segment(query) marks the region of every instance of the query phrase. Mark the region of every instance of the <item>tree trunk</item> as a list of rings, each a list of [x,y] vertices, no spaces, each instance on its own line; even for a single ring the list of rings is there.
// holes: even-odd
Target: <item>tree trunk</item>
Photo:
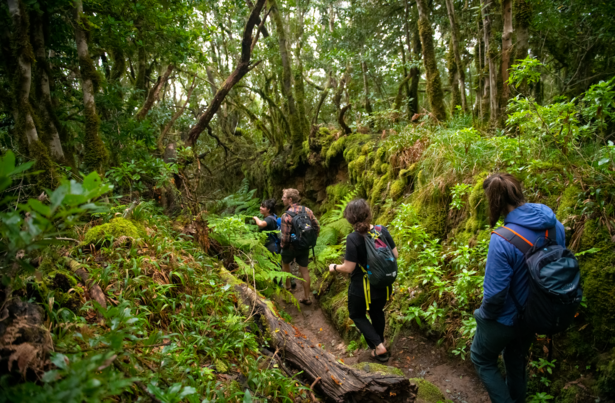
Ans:
[[[348,127],[344,120],[344,116],[346,112],[351,106],[351,104],[349,104],[344,107],[341,110],[338,116],[338,122],[344,133],[345,134],[350,134],[353,132],[352,131],[349,126]]]
[[[336,113],[338,117],[341,110],[341,101],[343,92],[346,85],[350,82],[351,76],[351,67],[350,63],[348,63],[336,90],[333,97],[333,102],[336,108]]]
[[[282,66],[282,81],[281,85],[282,93],[285,98],[285,108],[288,115],[290,130],[291,143],[293,148],[293,159],[296,160],[298,158],[303,146],[303,137],[302,126],[293,93],[292,81],[291,57],[288,51],[286,30],[285,29],[283,20],[279,9],[276,0],[268,0],[271,9],[270,13],[274,22],[278,36],[280,54]]]
[[[243,35],[241,45],[241,57],[239,62],[235,69],[218,90],[212,100],[209,104],[207,110],[202,114],[197,123],[193,126],[188,134],[187,145],[194,147],[201,133],[208,125],[227,95],[236,83],[240,81],[249,71],[255,67],[258,63],[252,64],[250,62],[253,43],[252,31],[257,23],[257,19],[260,19],[259,15],[264,5],[265,0],[258,0],[249,16]]]
[[[529,44],[529,27],[532,16],[532,7],[529,0],[514,0],[513,5],[514,29],[516,36],[514,55],[514,59],[511,64],[515,64],[524,59],[528,56]],[[522,93],[527,94],[528,86],[524,79],[524,81],[517,90]]]
[[[405,88],[408,88],[408,82],[411,78],[411,75],[407,75],[400,83],[398,86],[398,89],[394,104],[394,108],[395,110],[399,110],[401,108],[401,104],[403,99],[403,92]],[[411,119],[411,116],[409,116],[409,119]]]
[[[31,27],[34,48],[37,64],[38,88],[38,106],[39,114],[43,124],[47,139],[46,140],[50,154],[53,160],[60,163],[64,163],[65,157],[59,134],[59,123],[53,111],[50,86],[49,69],[49,65],[46,56],[45,42],[44,38],[42,21],[37,21],[33,27]]]
[[[410,78],[406,65],[407,65],[407,60],[406,56],[405,47],[400,37],[400,47],[402,55],[403,68],[403,72],[402,81],[404,83],[403,88],[405,91],[407,100],[411,99],[410,98],[410,87],[408,82]],[[397,98],[399,98],[401,93],[400,91],[401,87],[399,87],[397,96],[395,101],[395,105],[396,105],[395,109],[401,108],[401,99],[399,99],[399,103]],[[411,110],[409,102],[406,102],[408,116],[408,120],[410,120],[412,116],[411,114]],[[410,53],[408,56],[410,57]]]
[[[296,1],[297,7],[296,13],[297,15],[297,41],[295,49],[295,53],[296,67],[294,71],[294,93],[296,101],[298,117],[302,134],[302,138],[306,138],[309,131],[309,124],[307,117],[305,103],[305,87],[303,77],[303,66],[301,57],[301,53],[303,45],[303,38],[304,10],[301,6],[300,1]]]
[[[412,114],[419,113],[419,94],[420,70],[418,66],[413,66],[410,70],[411,79],[410,90],[410,106]],[[422,50],[421,47],[420,36],[418,30],[418,24],[414,24],[413,27],[412,46],[413,64],[420,63]]]
[[[13,23],[12,40],[16,48],[17,62],[15,82],[15,97],[16,101],[13,113],[15,117],[16,127],[17,134],[26,151],[29,150],[29,146],[34,143],[39,141],[39,137],[31,111],[31,106],[29,100],[32,78],[32,63],[34,56],[29,40],[29,24],[28,17],[20,0],[7,0],[8,7]]]
[[[463,111],[467,113],[467,104],[465,88],[465,70],[461,58],[459,46],[459,32],[456,21],[453,0],[445,0],[446,4],[449,21],[451,25],[451,38],[454,55],[454,60],[456,67],[459,84],[459,88],[461,97],[461,103]]]
[[[244,282],[240,281],[223,267],[220,271],[220,277],[233,286],[236,294],[241,301],[239,305],[246,308],[246,314],[253,315],[263,338],[270,340],[271,346],[279,351],[281,356],[291,367],[302,371],[308,382],[314,382],[314,389],[325,396],[326,400],[336,402],[368,402],[381,403],[414,402],[416,398],[417,388],[405,377],[389,374],[368,373],[340,363],[331,353],[324,351],[318,347],[317,343],[308,339],[298,328],[290,324],[270,309],[266,301]],[[283,371],[289,371],[283,366]]]
[[[510,94],[510,88],[508,84],[509,75],[509,71],[511,64],[511,56],[513,49],[512,36],[513,32],[512,9],[512,0],[502,0],[502,17],[503,21],[502,42],[501,77],[502,79],[502,91],[500,103],[504,113]]]
[[[174,67],[172,64],[169,64],[166,70],[162,76],[159,76],[156,84],[149,93],[147,98],[143,106],[138,112],[135,117],[138,121],[142,121],[147,115],[154,103],[158,98],[160,91],[164,85],[167,81]]]
[[[99,135],[99,129],[100,121],[96,109],[94,95],[98,91],[100,78],[90,57],[86,37],[86,30],[89,30],[89,23],[87,19],[83,17],[83,7],[82,0],[75,0],[74,4],[75,22],[75,37],[79,62],[83,96],[85,120],[85,139],[84,143],[85,151],[84,163],[87,168],[102,173],[104,164],[108,157],[108,153]]]
[[[365,61],[362,61],[361,64],[363,80],[364,88],[364,106],[366,111],[370,116],[373,112],[369,98],[369,89],[367,75],[367,66]]]
[[[497,97],[497,93],[496,70],[494,53],[492,50],[493,43],[491,36],[491,27],[492,21],[490,13],[491,13],[492,0],[481,0],[483,20],[483,34],[485,59],[485,63],[488,67],[488,76],[485,81],[485,90],[489,89],[489,98],[490,120],[493,125],[497,125],[498,116]]]
[[[425,0],[417,0],[417,4],[419,15],[418,27],[423,51],[423,61],[426,72],[427,87],[426,89],[432,115],[439,121],[446,121],[446,113],[443,98],[444,96],[439,71],[437,65],[433,40],[433,35],[431,25],[429,19],[429,11]]]
[[[459,70],[456,61],[453,48],[453,43],[452,37],[449,43],[449,51],[447,57],[447,68],[449,71],[449,82],[451,89],[451,104],[450,111],[453,116],[457,111],[457,106],[462,106],[462,111],[463,109],[461,97],[461,91],[460,87],[461,81],[459,78]]]
[[[313,119],[312,120],[312,125],[317,125],[318,118],[321,107],[327,97],[333,81],[332,74],[332,72],[329,72],[329,76],[324,88],[323,88],[319,98],[319,101],[315,110]]]

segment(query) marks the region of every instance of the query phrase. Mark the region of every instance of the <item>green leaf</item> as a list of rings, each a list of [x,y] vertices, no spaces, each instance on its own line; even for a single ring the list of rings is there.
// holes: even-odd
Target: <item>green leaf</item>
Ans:
[[[101,186],[102,182],[102,181],[100,177],[96,171],[92,172],[84,178],[82,186],[87,191],[91,191]]]
[[[54,355],[53,354],[51,361],[55,366],[61,369],[67,369],[68,365],[68,359],[64,354],[58,353]]]
[[[28,201],[28,205],[35,211],[39,213],[45,217],[50,217],[51,213],[51,208],[50,210],[49,206],[45,205],[40,201],[37,199],[29,199]]]
[[[197,393],[196,389],[195,388],[190,386],[185,386],[179,395],[179,398],[182,399],[186,396]]]
[[[602,249],[600,248],[594,248],[596,247],[589,249],[588,250],[576,253],[576,256],[582,256],[586,254],[593,254],[598,252]]]
[[[243,403],[252,403],[253,401],[252,397],[249,390],[247,388],[244,395]]]

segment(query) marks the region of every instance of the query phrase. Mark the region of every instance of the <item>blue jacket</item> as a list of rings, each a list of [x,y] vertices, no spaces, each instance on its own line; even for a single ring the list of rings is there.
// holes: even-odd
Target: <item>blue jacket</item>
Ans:
[[[529,275],[523,254],[514,246],[497,234],[492,234],[489,247],[484,280],[484,295],[482,304],[477,313],[484,319],[495,320],[505,325],[512,326],[517,315],[517,310],[511,295],[512,290],[520,305],[525,305],[529,292]],[[539,238],[545,236],[546,230],[556,227],[556,237],[557,243],[565,247],[565,231],[563,226],[556,218],[554,213],[547,205],[527,203],[509,213],[505,219],[505,226],[511,229],[533,243]]]

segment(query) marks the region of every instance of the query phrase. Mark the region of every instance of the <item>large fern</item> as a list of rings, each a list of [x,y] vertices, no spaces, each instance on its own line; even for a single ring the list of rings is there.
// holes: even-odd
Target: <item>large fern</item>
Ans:
[[[341,201],[340,203],[336,204],[336,208],[330,212],[324,215],[321,219],[321,224],[326,225],[339,220],[343,218],[343,213],[348,203],[355,198],[357,194],[357,190],[353,190],[346,195]]]

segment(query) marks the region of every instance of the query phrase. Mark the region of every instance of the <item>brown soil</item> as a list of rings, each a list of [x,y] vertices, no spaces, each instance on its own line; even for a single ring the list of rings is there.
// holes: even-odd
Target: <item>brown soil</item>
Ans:
[[[400,335],[394,340],[392,346],[387,346],[393,355],[387,365],[402,369],[409,378],[423,378],[437,386],[447,398],[456,403],[481,403],[490,401],[487,394],[479,380],[471,363],[468,356],[465,361],[449,357],[445,349],[437,346],[435,342],[411,329],[404,329]],[[316,300],[312,297],[312,304],[308,306],[301,304],[301,311],[292,304],[279,301],[280,305],[293,319],[293,324],[301,329],[311,340],[320,344],[322,348],[342,359],[344,363],[350,365],[360,362],[370,361],[370,350],[357,350],[354,355],[346,351],[347,346],[318,304]],[[291,291],[297,300],[304,297],[302,282],[297,280],[297,288]]]

